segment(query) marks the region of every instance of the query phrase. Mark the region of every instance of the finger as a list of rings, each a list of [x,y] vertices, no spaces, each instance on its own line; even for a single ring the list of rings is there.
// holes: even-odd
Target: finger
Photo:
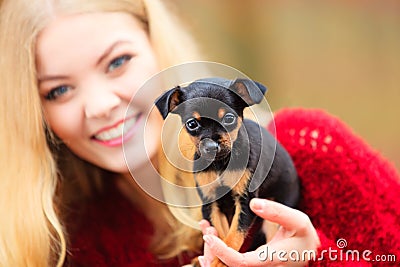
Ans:
[[[229,247],[220,239],[214,236],[210,235],[205,235],[204,238],[206,244],[210,250],[217,257],[228,266],[255,266],[253,267],[262,266],[266,266],[266,261],[262,261],[259,257],[260,251],[258,250],[250,252],[244,253],[243,254]]]
[[[205,242],[204,247],[204,256],[201,257],[201,261],[202,261],[201,265],[204,266],[210,266],[214,258],[214,255],[212,251],[211,252],[207,244]],[[206,220],[204,219],[199,222],[200,227],[202,231],[203,235],[211,235],[218,236],[218,234],[215,228],[210,226],[210,223]]]
[[[204,251],[203,262],[204,266],[210,266],[215,257],[215,255],[213,251],[210,248],[207,242],[205,242],[204,245]],[[204,241],[205,236],[217,236],[213,233],[212,229],[214,229],[213,227],[209,227],[206,229],[206,235],[203,236]],[[207,233],[208,231],[209,233],[208,235]]]
[[[264,199],[255,198],[250,201],[250,207],[253,212],[264,219],[277,223],[282,226],[288,230],[297,232],[308,228],[308,225],[311,224],[309,217],[301,211],[297,210],[276,202]]]
[[[199,223],[201,230],[203,235],[210,234],[217,236],[218,236],[218,232],[217,231],[214,227],[210,226],[210,223],[206,220],[201,220]]]
[[[203,235],[207,234],[206,233],[206,229],[211,226],[210,225],[210,224],[207,220],[203,219],[199,222],[199,225]]]

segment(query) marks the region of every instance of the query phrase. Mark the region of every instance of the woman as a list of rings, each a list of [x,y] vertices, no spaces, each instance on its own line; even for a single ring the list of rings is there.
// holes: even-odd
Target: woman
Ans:
[[[1,173],[0,216],[2,220],[0,231],[0,263],[4,266],[50,266],[67,264],[79,266],[146,266],[153,265],[178,266],[188,262],[193,255],[201,252],[201,236],[183,225],[172,216],[167,207],[144,193],[130,176],[122,150],[121,126],[131,98],[148,78],[166,67],[189,60],[200,59],[190,38],[183,31],[180,24],[169,10],[169,6],[156,0],[140,1],[89,1],[37,1],[11,0],[2,2],[0,17],[1,85]],[[274,220],[282,225],[281,236],[276,238],[275,249],[280,247],[315,250],[320,242],[309,219],[301,212],[275,205],[272,214],[269,207],[255,201],[252,205],[254,211],[266,219]],[[145,96],[136,100],[127,118],[128,131],[125,140],[135,156],[135,173],[147,175],[152,167],[144,152],[136,149],[145,138],[138,129],[144,128],[143,111],[151,101]],[[233,266],[237,265],[237,254],[211,244],[214,237],[206,235],[206,251],[203,265],[207,265],[215,254]],[[150,135],[157,137],[161,126],[161,119],[152,115],[147,121]],[[147,152],[154,163],[158,142],[153,142]],[[267,266],[268,262],[260,261],[253,252],[251,259],[253,263]],[[216,233],[203,222],[204,233]],[[307,261],[295,262],[303,266]],[[153,182],[158,177],[148,177]]]
[[[123,156],[119,136],[109,136],[112,129],[117,128],[124,117],[126,107],[135,91],[144,81],[164,67],[190,59],[196,54],[186,41],[188,37],[175,26],[176,22],[167,16],[166,7],[155,0],[145,4],[140,1],[37,1],[33,2],[19,1],[3,1],[1,12],[1,36],[9,36],[1,40],[1,68],[5,71],[1,74],[2,88],[2,128],[14,130],[1,132],[2,158],[2,184],[11,194],[1,194],[2,220],[1,235],[1,266],[45,266],[62,265],[69,247],[66,241],[66,234],[76,229],[64,229],[64,221],[60,224],[60,217],[67,221],[74,215],[69,215],[70,205],[84,206],[84,199],[94,199],[95,191],[115,176],[121,177],[129,175]],[[149,219],[161,223],[159,236],[171,231],[168,220],[174,220],[165,207],[154,200],[132,185],[126,195],[136,192],[137,199],[131,199],[133,205],[138,198],[142,203],[142,208],[150,206],[153,214],[167,214],[164,220]],[[176,238],[172,235],[163,239],[159,255],[175,253],[164,249]],[[142,122],[139,108],[130,118],[135,126]],[[178,49],[176,39],[180,39],[185,45],[185,52],[173,53]],[[127,178],[116,178],[112,183],[120,184],[129,183]],[[144,172],[147,166],[142,166],[144,155],[135,159]],[[159,121],[155,118],[150,121],[157,132]],[[154,49],[150,46],[148,33],[154,45]],[[134,56],[135,62],[128,64]],[[106,104],[99,99],[107,99]],[[19,114],[15,119],[11,114]],[[92,97],[94,101],[86,101]]]

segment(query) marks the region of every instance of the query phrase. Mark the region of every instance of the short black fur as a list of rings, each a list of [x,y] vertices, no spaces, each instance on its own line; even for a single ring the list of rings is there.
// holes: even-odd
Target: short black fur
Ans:
[[[222,181],[215,189],[214,194],[209,195],[201,189],[201,181],[196,180],[199,195],[204,203],[202,210],[204,218],[212,222],[213,204],[224,214],[231,226],[236,210],[235,205],[240,205],[240,212],[236,231],[243,234],[247,237],[248,233],[256,233],[260,228],[263,219],[258,217],[250,210],[249,205],[250,200],[255,197],[272,199],[291,207],[297,207],[300,195],[300,189],[298,177],[293,163],[289,155],[270,133],[252,120],[243,119],[243,111],[246,107],[260,102],[267,89],[262,85],[246,79],[238,79],[234,81],[218,78],[210,78],[196,81],[185,87],[175,87],[164,94],[155,102],[164,119],[171,112],[179,115],[188,132],[196,142],[196,153],[192,156],[195,160],[193,171],[196,178],[202,174],[212,175],[217,178],[224,173],[244,170],[251,174],[247,181],[240,181],[245,191],[234,190]],[[237,138],[229,145],[221,145],[229,134]],[[260,186],[250,191],[252,182],[260,181]],[[264,243],[263,239],[251,237]],[[262,244],[253,243],[252,248]],[[237,120],[232,123],[232,117]],[[224,124],[224,120],[230,122]]]

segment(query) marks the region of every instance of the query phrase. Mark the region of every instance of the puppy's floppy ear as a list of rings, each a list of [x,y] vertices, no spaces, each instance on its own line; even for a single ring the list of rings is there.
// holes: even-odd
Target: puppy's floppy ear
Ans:
[[[174,110],[179,104],[180,102],[180,98],[179,100],[181,93],[180,86],[171,89],[166,92],[156,99],[155,104],[164,119],[168,116],[168,114]]]
[[[267,90],[267,88],[263,85],[262,84],[255,81],[249,80],[250,79],[237,78],[237,79],[233,81],[229,88],[235,92],[250,106],[254,104],[257,104],[261,102]]]

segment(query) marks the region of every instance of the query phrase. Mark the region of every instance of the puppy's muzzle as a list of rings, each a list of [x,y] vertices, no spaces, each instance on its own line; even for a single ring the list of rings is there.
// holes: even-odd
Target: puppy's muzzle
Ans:
[[[199,149],[201,156],[207,159],[213,160],[217,154],[221,149],[218,143],[211,139],[207,138],[202,140],[201,140],[199,145]]]

